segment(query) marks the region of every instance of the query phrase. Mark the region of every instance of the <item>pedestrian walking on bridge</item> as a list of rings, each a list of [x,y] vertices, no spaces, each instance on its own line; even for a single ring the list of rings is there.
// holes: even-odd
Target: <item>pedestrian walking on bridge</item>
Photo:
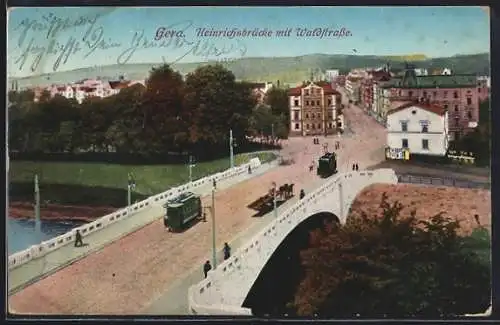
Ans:
[[[249,164],[248,169],[248,174],[251,174],[252,172],[251,166]]]
[[[305,197],[305,193],[303,189],[302,188],[299,195],[300,199],[303,199]]]
[[[75,237],[75,241],[74,246],[76,247],[80,247],[84,245],[83,243],[82,236],[79,229],[77,229],[76,232]]]
[[[203,268],[205,278],[207,278],[208,273],[212,268],[211,263],[210,265],[210,261],[207,260],[204,265]]]
[[[228,244],[227,242],[225,243],[224,244],[223,252],[224,254],[224,260],[230,259],[229,258],[231,254],[231,248]]]

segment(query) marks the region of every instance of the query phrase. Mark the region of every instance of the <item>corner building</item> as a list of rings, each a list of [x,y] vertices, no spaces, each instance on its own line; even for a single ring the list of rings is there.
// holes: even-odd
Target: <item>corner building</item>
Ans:
[[[324,85],[320,86],[312,82],[289,90],[290,128],[290,136],[327,135],[336,134],[338,130],[343,128],[343,122],[340,117],[341,113],[341,94],[332,88],[331,85]]]

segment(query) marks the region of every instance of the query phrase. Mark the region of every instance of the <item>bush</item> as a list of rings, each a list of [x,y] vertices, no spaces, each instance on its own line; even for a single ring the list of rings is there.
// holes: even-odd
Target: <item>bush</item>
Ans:
[[[300,253],[306,276],[299,285],[292,303],[298,315],[305,316],[317,315],[323,317],[389,317],[393,318],[412,317],[438,318],[484,312],[490,304],[490,262],[484,260],[484,252],[489,246],[484,244],[484,232],[470,237],[460,237],[457,233],[459,224],[439,214],[427,221],[419,221],[415,213],[403,218],[400,214],[402,207],[400,203],[389,204],[384,193],[381,204],[383,212],[382,218],[370,218],[366,215],[350,220],[345,227],[332,227],[321,232],[319,239],[317,231],[310,248]]]

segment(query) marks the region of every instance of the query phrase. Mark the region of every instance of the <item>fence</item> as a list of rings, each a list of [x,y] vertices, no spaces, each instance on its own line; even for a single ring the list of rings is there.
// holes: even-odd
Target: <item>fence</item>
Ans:
[[[473,188],[490,189],[491,187],[490,183],[478,182],[454,179],[455,178],[445,178],[426,176],[421,176],[406,174],[398,175],[398,181],[401,183],[405,183],[418,184],[440,186],[447,186],[463,188]]]
[[[249,165],[253,170],[261,166],[260,158],[252,158],[249,163],[197,180],[191,183],[185,184],[168,190],[162,193],[150,197],[142,201],[108,215],[102,217],[94,221],[73,229],[67,233],[43,242],[37,245],[34,245],[23,251],[17,252],[9,256],[8,266],[10,270],[37,258],[45,255],[64,246],[73,242],[75,238],[76,230],[79,230],[83,237],[87,236],[110,225],[133,215],[153,205],[162,204],[168,200],[186,191],[195,189],[207,184],[212,184],[213,180],[219,181],[238,176],[247,172]]]

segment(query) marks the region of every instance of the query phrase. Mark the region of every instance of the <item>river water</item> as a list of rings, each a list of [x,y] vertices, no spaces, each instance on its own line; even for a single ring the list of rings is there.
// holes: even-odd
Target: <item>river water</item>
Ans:
[[[21,251],[33,245],[38,245],[41,241],[45,241],[63,234],[78,226],[82,225],[84,222],[53,221],[42,220],[41,225],[41,234],[36,234],[35,224],[35,220],[31,219],[20,219],[8,218],[7,225],[8,255],[12,254],[16,252]]]

